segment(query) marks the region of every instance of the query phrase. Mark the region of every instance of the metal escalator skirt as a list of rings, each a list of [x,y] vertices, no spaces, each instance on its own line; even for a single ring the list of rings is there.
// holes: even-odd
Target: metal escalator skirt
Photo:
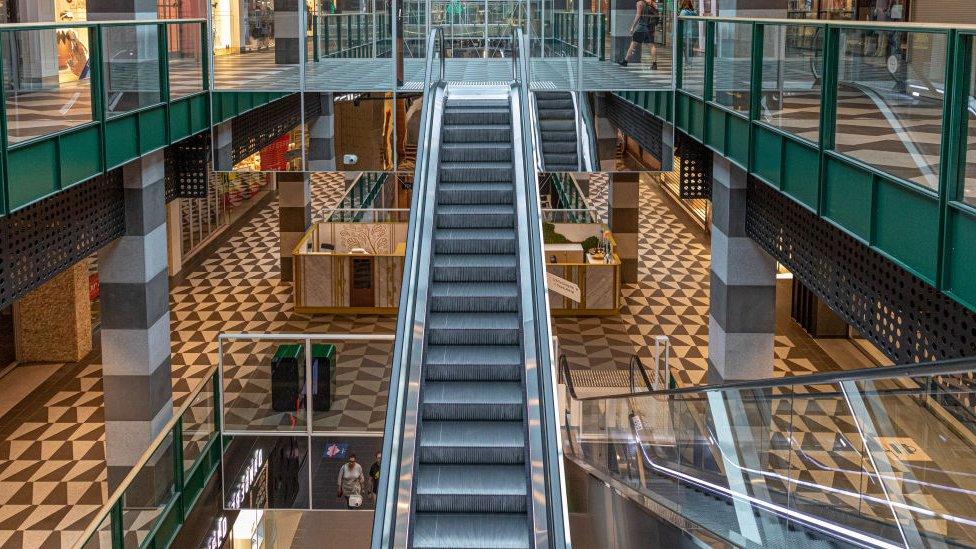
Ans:
[[[389,401],[384,433],[383,456],[371,544],[375,548],[407,546],[410,528],[411,502],[419,407],[419,392],[428,291],[432,238],[441,123],[445,100],[443,38],[440,29],[436,28],[429,33],[424,90],[424,99],[418,145],[410,221],[408,227],[404,269],[390,384]],[[437,80],[432,77],[435,49],[440,37],[440,71]]]
[[[516,34],[519,50],[516,80],[510,92],[513,116],[514,166],[516,196],[525,198],[516,200],[517,238],[523,245],[519,247],[519,276],[524,341],[525,374],[532,510],[533,544],[536,548],[549,547],[570,547],[568,520],[565,501],[561,435],[556,411],[555,376],[545,264],[543,260],[541,207],[534,159],[537,145],[532,120],[527,58],[520,53],[530,51],[525,36],[517,29]]]

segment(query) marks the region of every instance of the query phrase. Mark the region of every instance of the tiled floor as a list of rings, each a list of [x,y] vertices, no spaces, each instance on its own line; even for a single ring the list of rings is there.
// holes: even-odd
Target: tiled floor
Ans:
[[[0,547],[60,547],[73,541],[107,497],[100,367],[95,354],[88,362],[66,365],[29,397],[37,406],[20,408],[0,419]],[[706,371],[708,251],[693,225],[682,218],[648,179],[642,183],[640,248],[643,258],[640,283],[625,286],[622,315],[601,319],[557,319],[560,348],[574,367],[574,380],[583,387],[626,385],[626,366],[633,352],[649,359],[654,335],[667,333],[673,344],[672,372],[681,385],[701,382]],[[238,232],[229,236],[180,286],[171,289],[174,405],[178,406],[217,360],[215,339],[220,332],[287,332],[394,333],[396,317],[326,315],[310,317],[292,313],[290,286],[278,280],[276,204],[272,201]],[[318,427],[325,429],[381,430],[386,400],[384,348],[380,345],[341,352],[335,412],[318,416]],[[777,374],[811,371],[820,361],[805,338],[788,330],[777,338]],[[313,209],[321,209],[338,201],[343,189],[341,175],[317,176],[313,181]],[[605,217],[607,179],[598,177],[590,184],[595,208]],[[237,393],[242,408],[253,401],[244,389]],[[254,372],[253,364],[244,364],[245,371]],[[247,410],[265,409],[262,403]],[[277,422],[283,417],[266,415]]]
[[[607,386],[626,387],[629,383],[629,363],[635,353],[648,365],[652,364],[655,335],[667,335],[672,345],[671,372],[680,387],[704,382],[707,373],[709,256],[708,245],[699,228],[666,198],[652,175],[644,173],[641,177],[639,250],[642,258],[639,264],[639,282],[623,286],[623,304],[620,316],[597,318],[557,318],[554,323],[561,354],[566,356],[572,370],[574,384],[583,390]],[[774,375],[793,375],[839,368],[797,325],[779,314],[775,350]],[[607,205],[607,175],[591,175],[589,202],[605,220]]]

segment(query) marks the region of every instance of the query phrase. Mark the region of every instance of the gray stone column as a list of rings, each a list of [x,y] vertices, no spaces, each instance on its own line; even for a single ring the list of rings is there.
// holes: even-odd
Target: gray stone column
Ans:
[[[775,260],[758,246],[745,232],[747,193],[747,173],[716,153],[713,159],[710,299],[709,334],[709,376],[718,380],[755,379],[771,377],[773,373],[773,354],[775,325]]]
[[[309,124],[309,147],[307,153],[307,165],[309,171],[336,171],[334,132],[334,120],[333,97],[332,93],[319,93],[316,100],[320,102],[322,115],[312,119]]]
[[[213,146],[214,152],[213,159],[215,171],[232,171],[234,166],[233,157],[233,143],[232,120],[227,121],[219,124],[213,129]]]
[[[278,192],[279,212],[280,247],[280,258],[281,280],[291,282],[294,274],[292,252],[294,247],[311,224],[311,197],[309,176],[308,172],[280,172],[275,174]]]
[[[674,168],[674,127],[672,124],[664,123],[662,131],[662,143],[661,166],[661,171],[666,172],[671,172]]]
[[[638,243],[639,221],[639,173],[612,173],[611,178],[609,196],[609,225],[617,244],[617,252],[621,260],[621,282],[626,283],[638,282]]]
[[[8,58],[18,58],[19,70],[14,75],[12,70],[6,74],[6,78],[13,86],[15,91],[28,90],[49,87],[57,87],[59,79],[57,36],[54,30],[46,31],[36,30],[32,32],[12,33],[10,41],[3,46],[9,50],[4,54]],[[50,23],[56,20],[58,15],[54,13],[54,2],[49,2],[34,0],[16,0],[16,21],[9,21],[15,23],[28,23],[33,22]],[[84,29],[74,29],[75,33],[84,34]],[[9,51],[12,45],[17,51]]]
[[[145,451],[173,413],[172,395],[169,290],[167,271],[167,240],[163,151],[156,151],[124,166],[123,173],[126,230],[124,235],[98,252],[98,264],[101,292],[101,337],[106,433],[106,456],[110,487],[115,486]]]
[[[299,0],[274,0],[274,24],[275,64],[298,64],[300,60],[300,51],[304,36],[304,30],[301,24],[300,10],[304,9],[304,3]]]

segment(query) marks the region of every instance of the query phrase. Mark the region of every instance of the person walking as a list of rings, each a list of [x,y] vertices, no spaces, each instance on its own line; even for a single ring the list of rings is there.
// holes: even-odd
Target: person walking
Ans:
[[[370,468],[368,474],[371,485],[371,494],[374,504],[378,496],[377,494],[379,485],[381,466],[381,453],[377,452],[375,461]]]
[[[694,56],[695,48],[699,36],[698,29],[698,23],[686,21],[684,24],[684,50],[683,52],[686,60]],[[679,16],[696,16],[698,15],[694,7],[692,0],[682,0],[680,4]]]
[[[346,498],[347,506],[351,508],[357,508],[361,506],[363,502],[363,495],[365,480],[362,466],[358,463],[355,454],[350,454],[345,464],[340,468],[337,480],[338,489],[337,498]]]
[[[651,69],[657,71],[657,47],[655,39],[655,31],[660,19],[660,14],[653,0],[637,0],[635,17],[630,29],[632,39],[624,58],[618,64],[625,67],[635,52],[639,51],[643,44],[650,44],[652,60]]]

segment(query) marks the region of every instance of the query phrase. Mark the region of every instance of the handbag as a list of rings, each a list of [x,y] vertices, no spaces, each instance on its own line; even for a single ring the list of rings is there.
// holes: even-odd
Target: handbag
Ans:
[[[363,500],[362,496],[358,494],[351,494],[348,499],[348,508],[358,508],[362,506]]]

